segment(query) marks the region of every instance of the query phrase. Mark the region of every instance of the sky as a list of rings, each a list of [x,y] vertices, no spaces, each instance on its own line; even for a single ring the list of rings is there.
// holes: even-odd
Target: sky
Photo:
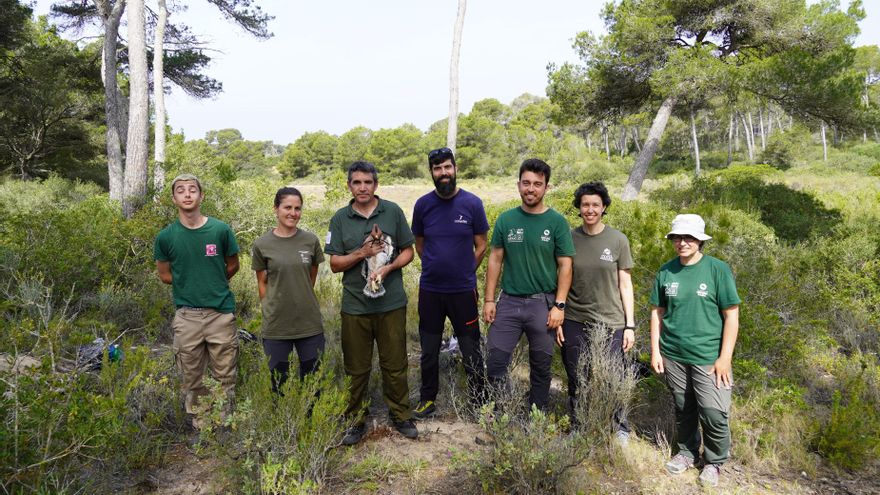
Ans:
[[[201,139],[208,130],[237,128],[247,140],[270,140],[282,145],[292,142],[304,133],[322,130],[338,135],[360,124],[372,129],[393,128],[409,122],[423,130],[449,113],[449,69],[457,0],[378,0],[370,2],[347,0],[300,1],[290,0],[257,0],[264,11],[276,17],[268,26],[274,37],[259,41],[224,19],[214,7],[203,1],[189,1],[186,12],[173,12],[170,21],[184,23],[210,45],[212,61],[207,73],[223,83],[224,91],[213,99],[197,100],[175,89],[166,98],[169,122],[175,132],[184,132],[187,139]],[[599,16],[603,0],[470,0],[467,6],[462,39],[459,80],[459,112],[468,113],[474,102],[491,97],[507,104],[523,93],[545,96],[548,63],[576,62],[572,39],[581,31],[603,32],[604,25]],[[867,17],[861,24],[862,32],[855,45],[880,44],[880,30],[874,28],[880,15],[880,0],[864,0]],[[45,14],[52,1],[37,0],[35,12]]]

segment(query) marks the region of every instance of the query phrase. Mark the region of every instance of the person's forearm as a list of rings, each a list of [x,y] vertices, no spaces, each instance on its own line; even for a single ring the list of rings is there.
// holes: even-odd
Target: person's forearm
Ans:
[[[732,358],[736,341],[738,336],[739,322],[739,313],[738,306],[732,310],[728,309],[723,311],[724,319],[720,357],[730,361]]]
[[[486,275],[486,281],[484,291],[484,302],[494,301],[497,284],[500,275],[501,267],[501,261],[497,259],[493,251],[489,258]]]
[[[619,287],[621,300],[624,311],[625,321],[625,326],[634,327],[635,325],[634,310],[634,293],[631,278],[627,276],[627,277],[619,277]]]
[[[652,353],[660,353],[660,338],[662,322],[662,318],[665,312],[660,308],[654,308],[651,313],[650,330],[650,337]]]
[[[337,273],[347,271],[366,258],[364,251],[360,248],[346,255],[330,255],[330,267],[332,272]]]
[[[555,300],[564,302],[566,299],[572,283],[572,258],[568,257],[559,257],[557,260],[558,267],[557,272],[557,288]]]

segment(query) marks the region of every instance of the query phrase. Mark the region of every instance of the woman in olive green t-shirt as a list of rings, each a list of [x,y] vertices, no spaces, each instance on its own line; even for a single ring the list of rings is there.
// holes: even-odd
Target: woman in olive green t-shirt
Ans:
[[[297,228],[302,214],[303,199],[300,191],[292,187],[283,187],[276,192],[274,203],[274,210],[277,220],[275,227],[255,241],[252,254],[252,266],[256,274],[262,309],[262,338],[264,350],[269,360],[273,391],[277,392],[286,380],[289,372],[289,356],[295,347],[299,360],[299,370],[301,378],[317,369],[319,358],[324,349],[325,342],[320,309],[314,290],[319,265],[324,259],[319,239],[313,233]]]

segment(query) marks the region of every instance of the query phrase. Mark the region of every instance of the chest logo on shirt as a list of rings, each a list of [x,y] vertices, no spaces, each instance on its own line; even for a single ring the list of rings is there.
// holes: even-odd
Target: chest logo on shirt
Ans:
[[[507,242],[515,242],[519,243],[523,242],[524,236],[524,228],[517,228],[515,229],[509,229],[507,236]]]
[[[679,284],[678,282],[672,282],[664,284],[665,290],[665,295],[668,297],[673,297],[677,296],[678,292]]]
[[[215,244],[206,244],[205,246],[206,250],[206,254],[205,255],[209,257],[217,256],[218,254],[217,249],[217,245]]]
[[[303,264],[311,264],[311,252],[309,251],[298,251],[301,257]]]
[[[603,251],[602,255],[600,256],[600,260],[611,262],[613,262],[614,261],[613,256],[609,248],[605,248]]]
[[[708,287],[706,283],[700,283],[699,288],[699,290],[697,290],[696,294],[701,297],[705,297],[709,294],[708,293],[707,289]]]
[[[545,242],[549,242],[551,238],[550,235],[550,231],[549,229],[545,229],[541,238],[542,241]]]
[[[458,219],[453,220],[454,223],[459,224],[463,224],[467,225],[468,223],[468,219],[464,219],[463,216],[464,215],[459,215]]]

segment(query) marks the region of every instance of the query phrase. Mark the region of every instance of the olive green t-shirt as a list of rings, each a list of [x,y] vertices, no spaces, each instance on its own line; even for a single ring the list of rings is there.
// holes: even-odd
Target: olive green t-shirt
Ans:
[[[712,365],[720,355],[723,327],[721,310],[740,304],[732,271],[727,263],[704,254],[696,264],[683,266],[677,257],[663,265],[657,274],[650,299],[651,304],[665,309],[660,338],[660,349],[663,356],[680,363],[699,365]]]
[[[237,254],[239,250],[234,234],[228,225],[214,218],[209,217],[204,225],[195,229],[187,228],[178,220],[167,226],[157,235],[154,245],[154,260],[170,262],[172,275],[172,289],[174,302],[177,308],[186,307],[211,308],[221,313],[232,313],[235,309],[235,301],[227,280],[225,258]]]
[[[390,243],[394,248],[391,260],[396,259],[401,250],[414,244],[415,239],[403,212],[397,204],[379,198],[379,203],[368,219],[352,208],[353,200],[345,207],[338,210],[331,219],[323,252],[329,255],[347,255],[360,248],[376,223],[384,234],[390,237]],[[343,288],[341,311],[346,314],[357,315],[383,313],[407,306],[407,297],[403,286],[402,270],[391,271],[383,281],[385,295],[375,299],[367,297],[363,292],[366,280],[362,274],[363,264],[367,262],[364,260],[344,272],[342,280]]]
[[[311,283],[310,270],[324,261],[319,240],[313,233],[299,229],[292,237],[281,237],[269,231],[254,242],[252,253],[252,268],[256,271],[267,270],[267,282],[266,293],[261,302],[263,337],[271,339],[296,339],[314,336],[323,332],[320,308]]]
[[[573,271],[572,284],[566,301],[565,318],[582,323],[597,324],[604,324],[616,329],[623,327],[626,322],[619,286],[618,270],[631,269],[633,265],[628,239],[623,233],[606,225],[600,234],[589,235],[580,227],[570,230],[576,253],[573,259]]]
[[[557,257],[565,256],[572,257],[575,253],[570,232],[570,227],[563,216],[551,208],[540,214],[527,213],[520,207],[516,207],[500,214],[495,223],[490,246],[503,248],[504,252],[501,288],[507,294],[518,296],[554,292],[557,287]]]

